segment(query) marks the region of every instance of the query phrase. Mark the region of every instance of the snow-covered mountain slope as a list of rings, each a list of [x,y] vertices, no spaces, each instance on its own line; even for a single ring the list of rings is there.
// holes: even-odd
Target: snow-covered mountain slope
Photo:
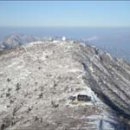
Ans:
[[[22,46],[0,55],[0,116],[1,130],[29,130],[78,130],[129,130],[130,128],[124,123],[129,123],[130,113],[130,65],[123,61],[117,59],[113,59],[110,55],[90,46],[71,41],[64,41],[56,40],[54,41],[41,41]]]

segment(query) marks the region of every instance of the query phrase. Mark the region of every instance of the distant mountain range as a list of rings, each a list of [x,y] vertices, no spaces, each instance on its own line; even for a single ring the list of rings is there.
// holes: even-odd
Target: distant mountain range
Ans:
[[[4,38],[4,39],[0,44],[0,50],[8,49],[17,47],[18,46],[28,43],[35,41],[39,40],[38,39],[38,38],[28,35],[21,34],[15,33],[13,34],[12,34]]]

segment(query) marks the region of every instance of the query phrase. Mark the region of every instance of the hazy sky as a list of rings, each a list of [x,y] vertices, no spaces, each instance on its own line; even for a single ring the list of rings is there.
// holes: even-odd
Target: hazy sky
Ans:
[[[99,1],[92,1],[94,2],[86,1],[70,1],[72,2],[66,1],[53,1],[55,2],[49,1],[37,1],[39,2],[33,1],[23,1],[25,2],[19,1],[6,1],[4,2],[0,1],[0,26],[31,26],[35,27],[40,26],[76,26],[97,27],[122,27],[126,26],[126,27],[130,26],[130,2],[128,1]]]

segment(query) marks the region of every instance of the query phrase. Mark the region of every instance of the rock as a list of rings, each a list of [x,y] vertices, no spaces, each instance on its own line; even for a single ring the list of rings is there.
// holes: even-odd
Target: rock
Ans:
[[[91,97],[87,96],[88,95],[83,95],[79,94],[78,96],[77,94],[77,99],[78,101],[82,101],[86,102],[91,101]]]

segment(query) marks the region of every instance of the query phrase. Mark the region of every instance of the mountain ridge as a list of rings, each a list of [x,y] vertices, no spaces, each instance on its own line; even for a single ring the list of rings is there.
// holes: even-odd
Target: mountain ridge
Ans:
[[[99,130],[101,129],[105,130],[106,127],[111,128],[114,130],[129,130],[128,124],[123,125],[126,121],[123,120],[119,117],[123,117],[127,120],[127,124],[129,121],[130,114],[129,110],[130,106],[129,98],[130,94],[130,65],[123,61],[117,59],[113,59],[110,54],[106,53],[88,45],[82,44],[78,42],[69,40],[65,41],[61,40],[54,40],[50,41],[40,41],[34,42],[30,44],[19,47],[5,54],[0,56],[0,72],[1,78],[0,82],[1,86],[1,92],[0,94],[1,98],[1,102],[3,110],[0,111],[2,124],[0,128],[7,129],[14,129],[19,128],[30,129],[34,127],[34,130],[38,129],[51,130],[59,130],[68,129],[66,130],[79,129]],[[8,122],[4,122],[5,118],[9,116],[11,118]],[[94,125],[89,125],[92,123]],[[4,107],[6,108],[4,111]]]

